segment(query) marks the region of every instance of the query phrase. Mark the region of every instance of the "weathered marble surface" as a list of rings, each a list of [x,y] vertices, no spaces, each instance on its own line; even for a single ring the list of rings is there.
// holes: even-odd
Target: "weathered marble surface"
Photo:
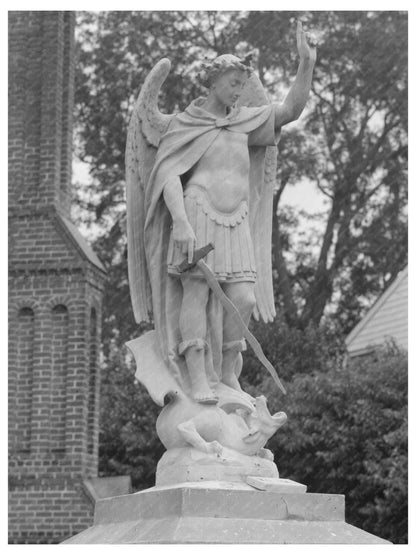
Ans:
[[[157,334],[153,331],[127,343],[137,362],[136,378],[144,384],[154,401],[161,405],[167,400],[157,420],[156,427],[158,435],[167,450],[158,465],[156,480],[157,484],[172,484],[179,482],[205,480],[215,480],[244,481],[246,476],[278,477],[277,467],[273,462],[273,454],[265,448],[266,441],[286,422],[286,413],[280,412],[273,415],[268,411],[266,397],[260,396],[255,399],[243,392],[235,390],[222,383],[216,384],[214,390],[218,400],[215,405],[201,405],[185,394],[170,374],[157,353]]]
[[[274,543],[279,544],[388,544],[388,542],[345,523],[344,495],[300,493],[280,493],[256,490],[246,484],[220,482],[208,483],[180,484],[175,487],[153,488],[134,494],[99,501],[96,506],[94,526],[63,543],[104,544],[153,543],[191,543],[260,544]]]
[[[178,483],[206,481],[224,481],[245,483],[247,476],[274,478],[280,477],[277,468],[273,461],[259,457],[243,455],[225,448],[219,453],[206,454],[194,448],[178,448],[167,450],[158,463],[156,474],[156,486],[174,485]]]
[[[260,477],[251,475],[246,477],[246,483],[256,489],[263,491],[269,491],[279,493],[306,493],[307,486],[294,481],[289,479],[274,478],[270,478],[262,476]]]
[[[247,342],[281,391],[287,393],[276,372],[248,327],[251,315],[270,323],[275,315],[271,255],[273,193],[276,187],[277,146],[282,126],[298,118],[307,102],[316,55],[315,45],[309,43],[299,20],[296,32],[299,68],[292,87],[282,104],[271,103],[261,82],[251,66],[251,56],[241,59],[231,54],[223,54],[201,66],[200,79],[208,94],[195,100],[180,114],[162,114],[157,105],[158,94],[170,71],[169,59],[160,60],[146,78],[132,113],[127,136],[126,157],[128,267],[131,298],[136,322],[151,321],[156,329],[127,343],[137,362],[136,376],[162,410],[157,421],[157,432],[167,451],[158,466],[157,483],[170,484],[184,481],[222,479],[243,482],[248,475],[270,478],[279,477],[272,453],[265,448],[266,441],[287,421],[284,413],[269,414],[265,397],[254,398],[243,391],[239,382]]]

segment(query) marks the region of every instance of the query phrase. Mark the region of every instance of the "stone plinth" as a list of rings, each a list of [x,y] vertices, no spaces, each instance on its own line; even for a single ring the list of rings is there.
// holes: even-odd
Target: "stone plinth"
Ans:
[[[272,491],[260,491],[244,483],[220,482],[198,482],[166,487],[156,487],[134,494],[99,500],[96,505],[94,525],[90,528],[63,543],[96,544],[176,543],[180,544],[193,543],[254,544],[272,543],[279,544],[365,544],[390,543],[344,522],[344,495],[301,493],[280,493]]]

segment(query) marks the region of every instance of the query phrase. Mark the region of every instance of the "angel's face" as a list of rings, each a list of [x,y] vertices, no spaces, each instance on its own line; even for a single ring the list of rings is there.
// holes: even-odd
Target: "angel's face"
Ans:
[[[236,103],[242,92],[244,86],[247,80],[247,75],[244,71],[232,69],[221,74],[213,83],[211,89],[212,92],[223,105],[230,107]]]

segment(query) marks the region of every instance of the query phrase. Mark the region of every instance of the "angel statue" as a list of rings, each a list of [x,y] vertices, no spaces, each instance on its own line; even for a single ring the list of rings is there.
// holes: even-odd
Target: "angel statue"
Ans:
[[[246,61],[230,54],[222,55],[204,65],[200,77],[208,92],[206,97],[197,98],[182,113],[169,115],[161,114],[157,106],[158,93],[170,70],[170,63],[166,58],[160,61],[146,79],[134,109],[129,128],[126,153],[127,192],[128,262],[130,289],[135,318],[138,323],[153,318],[155,330],[128,344],[135,355],[138,368],[137,377],[147,388],[154,400],[163,406],[166,395],[176,395],[197,407],[227,407],[228,412],[242,407],[254,413],[256,401],[241,389],[238,379],[242,368],[242,354],[247,339],[280,386],[277,375],[247,328],[251,315],[270,323],[275,315],[271,260],[272,202],[275,180],[277,145],[282,126],[298,118],[305,106],[310,89],[317,48],[309,43],[302,25],[297,22],[297,41],[300,63],[294,83],[282,104],[270,104],[260,81]]]

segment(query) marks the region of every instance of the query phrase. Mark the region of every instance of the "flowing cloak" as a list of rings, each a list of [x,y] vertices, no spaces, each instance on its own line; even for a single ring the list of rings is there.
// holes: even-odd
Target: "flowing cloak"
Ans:
[[[145,188],[144,209],[145,207],[144,244],[146,268],[151,288],[153,315],[160,353],[171,374],[185,392],[189,392],[190,386],[184,358],[178,354],[178,345],[181,341],[178,323],[182,299],[182,286],[180,280],[168,276],[167,267],[167,252],[172,222],[171,216],[163,199],[163,191],[166,184],[170,179],[179,177],[189,171],[199,160],[224,128],[231,132],[247,134],[250,154],[250,159],[256,155],[256,147],[263,147],[277,145],[277,135],[274,128],[274,113],[272,105],[257,107],[236,107],[226,118],[217,118],[197,105],[201,100],[197,99],[186,110],[173,118],[160,143],[154,166]],[[211,292],[207,307],[207,329],[206,374],[212,388],[221,380],[222,334],[222,306]],[[251,229],[255,224],[256,217],[262,217],[260,213],[251,215]],[[249,201],[249,211],[256,208]]]

